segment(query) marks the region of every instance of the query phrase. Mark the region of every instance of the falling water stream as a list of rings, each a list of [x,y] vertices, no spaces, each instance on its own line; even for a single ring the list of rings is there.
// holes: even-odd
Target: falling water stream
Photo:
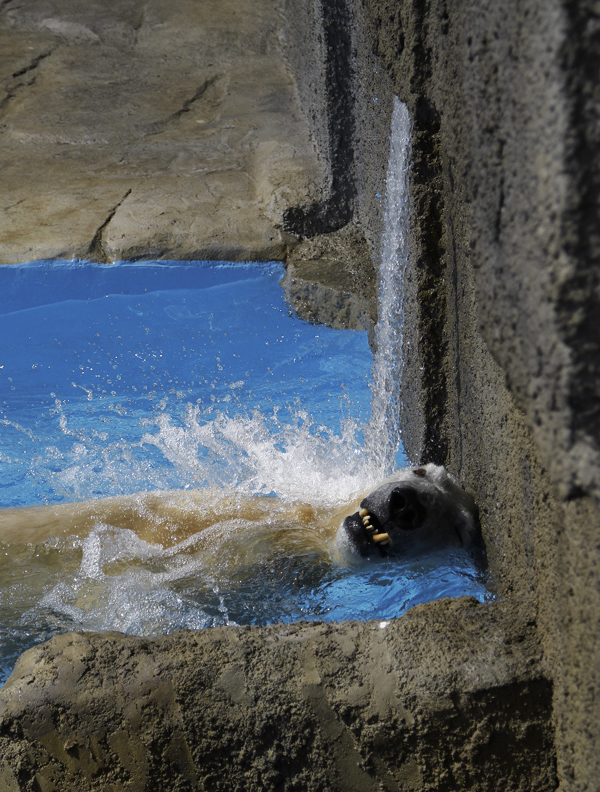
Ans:
[[[387,173],[384,224],[379,272],[378,309],[378,321],[376,327],[376,351],[373,367],[372,396],[372,410],[367,433],[367,447],[372,458],[386,473],[390,473],[397,462],[396,455],[400,445],[400,414],[401,406],[398,388],[402,371],[402,334],[404,323],[404,279],[409,256],[408,239],[410,212],[408,179],[411,143],[411,121],[408,108],[395,97],[391,125],[390,153]]]
[[[99,519],[85,535],[48,531],[48,535],[7,541],[1,527],[12,512],[0,512],[0,683],[7,677],[21,651],[62,631],[110,629],[153,636],[181,628],[310,620],[393,619],[418,602],[467,593],[486,598],[484,575],[467,553],[431,555],[406,563],[381,559],[353,569],[337,565],[325,523],[341,505],[366,492],[404,459],[397,430],[400,405],[395,387],[401,370],[402,288],[407,251],[410,120],[406,107],[397,101],[394,107],[382,258],[377,353],[373,363],[365,332],[335,330],[302,322],[290,313],[279,284],[284,269],[278,263],[152,262],[101,265],[83,262],[37,262],[0,268],[0,507],[30,507],[132,496],[139,509],[146,504],[139,492],[174,491],[190,496],[188,511],[207,509],[196,500],[233,502],[235,507],[200,534],[176,535],[167,543]],[[299,504],[307,504],[316,518],[300,531],[288,514]],[[258,519],[239,505],[262,496]],[[279,551],[269,540],[277,535]]]

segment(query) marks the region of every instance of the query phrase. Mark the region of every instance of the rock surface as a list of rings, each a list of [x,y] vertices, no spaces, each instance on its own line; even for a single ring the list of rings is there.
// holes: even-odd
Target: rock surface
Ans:
[[[59,257],[109,261],[141,258],[257,260],[281,259],[297,239],[282,229],[284,212],[320,199],[328,180],[298,101],[295,83],[282,57],[283,14],[274,0],[179,0],[175,3],[68,0],[43,0],[33,3],[0,3],[0,264]]]
[[[507,615],[505,606],[483,606],[466,598],[419,607],[397,622],[280,625],[266,628],[219,628],[198,632],[183,632],[153,640],[109,634],[66,634],[24,654],[1,694],[0,774],[4,792],[34,789],[45,792],[213,790],[334,790],[347,791],[468,789],[473,790],[543,790],[555,787],[551,722],[551,687],[541,671],[539,645],[532,625]]]
[[[600,773],[600,730],[596,703],[600,687],[600,544],[600,435],[598,431],[600,336],[600,246],[598,240],[600,193],[600,86],[596,4],[554,0],[515,2],[436,0],[426,5],[367,0],[365,37],[385,65],[394,92],[408,104],[413,118],[413,247],[405,307],[404,436],[409,459],[443,462],[476,493],[489,557],[502,593],[516,600],[535,617],[554,681],[553,717],[555,729],[560,790],[596,790]],[[375,158],[364,184],[374,184],[377,166]]]
[[[287,300],[299,318],[309,321],[327,325],[336,329],[372,330],[377,318],[377,271],[370,257],[366,242],[350,225],[340,231],[302,241],[288,256],[286,264],[286,273],[281,283]]]

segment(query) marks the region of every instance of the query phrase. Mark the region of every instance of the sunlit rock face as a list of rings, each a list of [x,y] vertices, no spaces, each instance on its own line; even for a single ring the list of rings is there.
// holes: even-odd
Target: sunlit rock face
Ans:
[[[507,789],[551,790],[553,770],[546,757],[552,755],[551,686],[542,674],[539,647],[532,625],[500,608],[491,613],[468,598],[417,607],[399,621],[280,625],[261,628],[228,628],[180,633],[152,640],[111,633],[60,636],[26,653],[2,692],[0,779],[8,792],[30,787],[68,792],[115,789],[150,790],[192,789],[231,790],[379,790],[381,782],[394,789],[496,789],[499,777]]]
[[[287,209],[318,200],[328,177],[320,163],[282,53],[284,19],[273,1],[93,3],[77,0],[45,1],[33,4],[2,3],[0,17],[0,121],[3,155],[0,183],[3,213],[0,222],[0,264],[61,256],[108,261],[146,257],[244,260],[281,258],[294,238],[283,231],[282,216]]]

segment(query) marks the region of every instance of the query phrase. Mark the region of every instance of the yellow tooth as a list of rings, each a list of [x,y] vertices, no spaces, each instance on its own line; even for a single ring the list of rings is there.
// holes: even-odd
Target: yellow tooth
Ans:
[[[389,541],[389,534],[387,533],[382,533],[374,535],[373,536],[372,538],[374,542],[379,543],[387,544]]]
[[[369,513],[367,509],[363,508],[359,511],[359,516],[362,517],[370,516],[369,515]]]
[[[366,527],[366,526],[370,525],[370,517],[367,515],[362,518],[363,525]]]

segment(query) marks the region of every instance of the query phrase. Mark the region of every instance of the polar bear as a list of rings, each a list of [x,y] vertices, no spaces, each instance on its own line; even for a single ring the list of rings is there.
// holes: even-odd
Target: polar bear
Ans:
[[[398,471],[362,500],[358,511],[344,518],[336,534],[337,551],[342,559],[348,561],[380,555],[386,557],[408,557],[420,553],[447,548],[472,546],[478,535],[477,509],[473,496],[461,488],[443,467],[431,463],[423,466]]]
[[[215,490],[195,490],[145,493],[74,503],[0,510],[0,542],[12,544],[36,544],[55,537],[85,537],[99,525],[133,531],[141,540],[167,548],[182,545],[209,546],[222,557],[226,555],[233,565],[244,564],[253,556],[262,555],[265,546],[280,554],[314,553],[345,565],[360,563],[365,559],[406,557],[439,549],[470,546],[476,538],[478,529],[477,511],[473,497],[462,489],[443,467],[432,464],[398,471],[373,491],[341,507],[328,508],[307,504],[290,504],[269,496],[242,496]]]

